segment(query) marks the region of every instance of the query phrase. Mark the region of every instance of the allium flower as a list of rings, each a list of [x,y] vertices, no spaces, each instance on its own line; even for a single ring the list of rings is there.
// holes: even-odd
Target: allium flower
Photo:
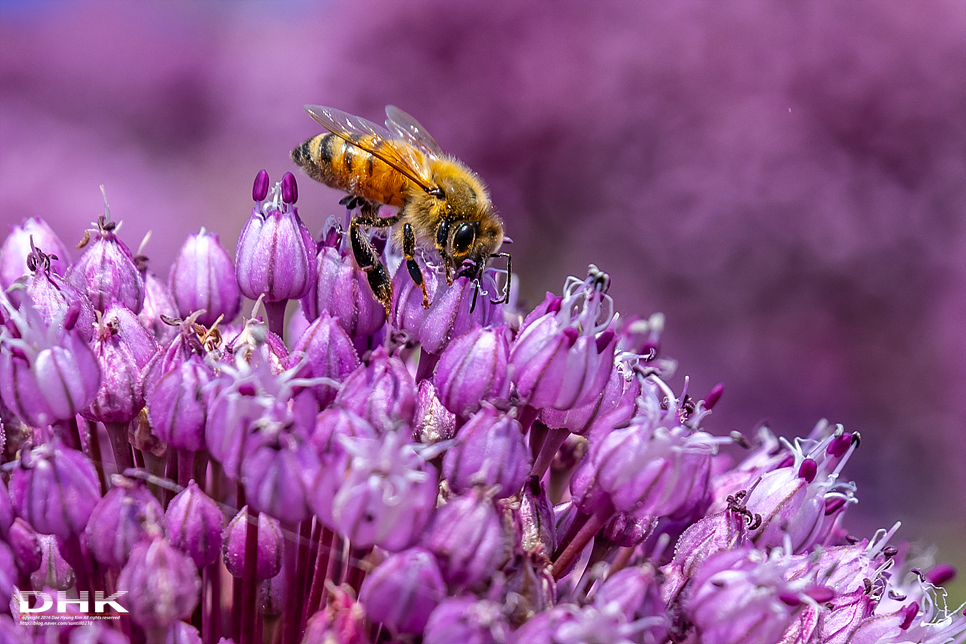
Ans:
[[[100,496],[100,488],[95,470],[91,462],[80,452],[66,448],[56,438],[49,443],[24,451],[10,479],[10,495],[13,506],[17,513],[39,532],[46,534],[52,534],[65,539],[79,534],[84,530]]]
[[[446,595],[445,584],[432,554],[422,548],[413,548],[390,556],[366,578],[360,592],[360,601],[366,609],[367,616],[374,621],[381,622],[397,632],[419,634],[425,628],[430,616]]]
[[[358,547],[370,547],[376,545],[391,551],[401,550],[414,544],[432,516],[437,492],[436,469],[423,461],[406,440],[403,434],[390,432],[379,438],[340,438],[345,454],[335,457],[335,463],[324,463],[316,493],[314,509],[320,517],[349,538]]]
[[[517,494],[530,472],[531,461],[520,424],[516,419],[499,412],[491,405],[483,402],[483,408],[472,417],[459,431],[455,446],[446,453],[443,462],[443,473],[453,490],[459,493],[477,486],[495,487],[494,494],[499,499]]]
[[[115,234],[117,224],[109,220],[109,210],[107,215],[99,217],[96,229],[89,231],[91,240],[83,254],[71,268],[67,276],[71,283],[88,297],[96,310],[103,312],[114,302],[118,302],[136,314],[141,311],[145,295],[143,278],[135,264],[133,255],[128,248]]]
[[[413,379],[400,359],[389,355],[385,349],[380,346],[371,356],[368,364],[359,367],[345,379],[335,401],[336,405],[344,408],[366,419],[375,427],[381,431],[389,431],[397,429],[401,426],[411,427],[414,419],[416,399],[416,390]]]
[[[443,601],[431,614],[425,628],[423,642],[427,644],[502,644],[508,641],[510,636],[510,628],[503,614],[501,605],[491,601],[468,598],[454,598]]]
[[[36,217],[27,217],[22,220],[20,224],[11,226],[10,234],[0,247],[0,290],[6,289],[30,270],[28,259],[35,248],[43,251],[50,259],[50,269],[56,274],[62,277],[66,275],[71,260],[67,247],[44,220]]]
[[[511,377],[521,397],[534,407],[566,410],[588,404],[601,394],[614,366],[614,352],[618,337],[612,328],[613,316],[613,302],[606,294],[610,278],[591,265],[588,277],[582,282],[572,278],[567,282],[563,299],[547,302],[546,313],[534,319],[529,315],[510,353]]]
[[[263,513],[259,513],[258,520],[256,579],[269,579],[278,574],[281,568],[283,539],[280,526],[276,520]],[[246,530],[249,519],[248,507],[244,506],[225,527],[223,542],[226,569],[235,577],[242,577],[245,573],[244,566],[246,550]]]
[[[172,499],[165,514],[165,529],[167,537],[171,544],[189,556],[199,569],[214,563],[218,558],[223,543],[224,515],[215,502],[203,492],[195,482],[191,481],[188,486]]]
[[[102,564],[119,567],[124,565],[136,545],[158,531],[165,517],[161,506],[143,483],[118,476],[112,479],[113,486],[94,508],[86,530],[86,543],[91,554]]]
[[[85,295],[52,269],[52,258],[35,248],[27,258],[27,266],[33,275],[25,278],[24,291],[48,324],[62,324],[65,320],[69,309],[73,308],[77,311],[71,311],[71,317],[76,316],[74,326],[86,341],[90,341],[94,335],[95,323],[94,309]],[[15,288],[10,294],[18,301],[22,298]]]
[[[264,295],[268,303],[301,298],[311,291],[314,281],[313,267],[316,250],[314,242],[303,224],[294,205],[297,198],[297,189],[294,175],[288,173],[269,191],[267,174],[262,171],[256,178],[254,196],[256,203],[251,216],[242,231],[236,248],[235,272],[242,295],[254,300]]]
[[[3,314],[12,322],[0,334],[0,396],[8,407],[30,426],[43,427],[58,421],[71,419],[93,401],[101,380],[101,371],[93,352],[74,327],[77,321],[78,309],[73,307],[65,310],[63,320],[48,326],[29,299],[25,298],[19,311],[8,311]]]
[[[437,364],[433,380],[441,402],[451,412],[466,419],[479,409],[482,401],[506,400],[509,393],[509,380],[507,376],[509,349],[505,327],[475,329],[455,339],[443,352]]]
[[[339,324],[349,337],[367,346],[369,338],[385,326],[386,316],[384,308],[375,298],[368,284],[364,272],[356,266],[348,248],[341,250],[334,245],[340,236],[336,232],[318,252],[314,269],[316,277],[315,287],[300,301],[308,319],[315,320],[326,310]]]
[[[237,282],[234,278],[234,268],[232,260],[225,249],[220,243],[216,234],[206,232],[203,227],[198,234],[188,236],[173,264],[169,276],[169,285],[180,317],[185,318],[195,311],[205,310],[196,320],[202,325],[210,326],[221,317],[228,324],[236,317],[241,307],[241,296]]]
[[[182,554],[161,537],[143,542],[134,548],[127,563],[121,571],[117,581],[117,587],[128,592],[120,599],[131,613],[131,618],[142,627],[157,627],[166,628],[177,620],[189,617],[199,601],[198,594],[201,587],[201,582],[194,564],[189,558]]]

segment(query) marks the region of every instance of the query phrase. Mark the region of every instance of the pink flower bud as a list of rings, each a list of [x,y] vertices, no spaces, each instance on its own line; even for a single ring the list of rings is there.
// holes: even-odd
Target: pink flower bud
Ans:
[[[384,307],[375,299],[364,272],[357,268],[349,250],[341,251],[331,246],[325,246],[319,251],[314,267],[316,278],[315,287],[300,301],[306,316],[309,320],[315,320],[326,310],[352,340],[366,341],[384,326],[386,318]]]
[[[203,326],[210,326],[221,317],[226,324],[232,322],[241,309],[241,296],[231,257],[219,241],[217,234],[206,232],[203,227],[197,235],[188,235],[171,267],[169,275],[169,283],[180,317],[186,318],[196,311],[205,310],[196,320]]]
[[[50,267],[57,275],[64,276],[70,264],[70,255],[66,246],[43,219],[33,217],[23,218],[20,224],[11,226],[10,234],[0,247],[0,290],[4,290],[29,271],[27,259],[33,248],[39,249],[51,258]]]
[[[509,394],[509,380],[507,376],[509,348],[505,326],[491,328],[478,328],[458,337],[443,351],[437,364],[433,380],[439,393],[440,401],[450,411],[466,419],[479,409],[482,401],[505,400]]]
[[[116,225],[102,217],[97,230],[92,231],[91,240],[83,254],[71,268],[68,275],[69,281],[88,297],[95,309],[103,312],[112,304],[116,302],[137,314],[141,311],[145,295],[143,277],[135,264],[133,256],[128,248],[114,233]]]
[[[368,364],[360,366],[346,378],[334,403],[366,419],[378,430],[384,432],[394,430],[401,426],[411,427],[414,419],[416,399],[416,388],[412,377],[400,359],[394,356],[389,356],[385,348],[379,347],[372,354]]]
[[[453,490],[459,493],[480,485],[496,489],[494,498],[505,498],[517,494],[529,475],[531,467],[530,452],[524,441],[520,424],[516,419],[501,413],[488,403],[483,403],[483,408],[472,417],[459,431],[456,445],[445,454],[443,462],[443,471]]]
[[[159,503],[143,483],[137,480],[126,479],[115,475],[112,479],[113,486],[94,508],[86,530],[86,539],[89,550],[96,560],[108,566],[123,566],[137,544],[159,532],[164,515]]]
[[[445,584],[432,554],[421,548],[413,548],[390,556],[366,577],[360,591],[360,601],[365,607],[369,620],[374,623],[381,623],[401,633],[420,634],[424,629],[431,614],[446,595]]]
[[[195,482],[191,481],[188,486],[172,499],[165,514],[166,534],[171,544],[189,556],[195,564],[200,569],[215,562],[222,548],[225,519],[221,510],[215,502],[203,492]]]
[[[259,513],[258,520],[256,579],[269,579],[278,574],[281,568],[284,540],[279,523],[267,514]],[[223,545],[225,566],[234,577],[244,577],[244,569],[248,515],[248,506],[244,506],[229,523],[224,532]]]
[[[201,581],[194,563],[163,539],[158,537],[135,546],[127,563],[121,571],[117,581],[117,588],[128,592],[119,600],[130,612],[132,620],[144,628],[155,627],[167,628],[176,620],[188,618],[198,603]]]

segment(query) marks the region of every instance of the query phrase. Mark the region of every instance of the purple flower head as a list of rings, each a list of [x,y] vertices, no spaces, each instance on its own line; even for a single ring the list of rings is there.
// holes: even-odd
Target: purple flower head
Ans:
[[[157,436],[173,447],[197,451],[205,448],[205,439],[204,432],[207,418],[208,404],[206,389],[212,377],[210,369],[199,355],[191,355],[189,358],[163,375],[146,398],[147,412],[152,427]]]
[[[96,472],[90,461],[80,452],[66,448],[56,439],[22,452],[18,467],[13,471],[10,481],[10,497],[16,513],[42,534],[52,534],[65,539],[79,534],[84,530],[96,504],[100,498],[100,488]]]
[[[509,394],[509,380],[507,376],[509,349],[506,326],[476,328],[457,338],[443,351],[437,364],[433,379],[441,402],[450,411],[465,419],[479,410],[482,401],[506,400]]]
[[[378,438],[339,438],[344,453],[335,456],[332,463],[325,463],[316,488],[314,508],[319,517],[351,540],[355,547],[378,546],[390,551],[402,550],[414,544],[429,521],[435,508],[437,492],[437,471],[418,455],[403,433],[390,432]]]
[[[300,360],[304,360],[305,370],[300,373],[302,378],[325,378],[341,382],[361,364],[351,339],[340,325],[337,319],[329,315],[328,311],[324,311],[303,333],[293,347],[286,366],[292,367]],[[331,385],[319,384],[312,387],[319,406],[323,408],[329,405],[336,397],[336,391]]]
[[[95,320],[94,309],[85,295],[64,278],[51,270],[52,258],[35,248],[27,258],[27,265],[31,272],[30,276],[25,276],[24,292],[29,296],[47,324],[63,324],[68,321],[72,321],[74,326],[87,342],[94,337]],[[11,293],[19,302],[22,298],[15,288]],[[68,309],[77,309],[71,310],[68,318]]]
[[[368,618],[375,623],[382,623],[395,632],[415,634],[422,634],[431,614],[446,596],[446,587],[433,555],[422,548],[413,548],[390,556],[367,576],[360,589],[360,601],[365,608]]]
[[[159,503],[142,482],[115,475],[112,479],[113,486],[94,508],[86,530],[86,542],[89,550],[97,561],[107,566],[123,566],[137,544],[158,534],[163,524],[164,514]]]
[[[331,407],[318,414],[315,426],[309,440],[315,448],[320,458],[345,454],[339,436],[350,437],[376,438],[379,434],[373,426],[365,419],[345,409],[338,407]]]
[[[144,406],[144,392],[142,384],[142,370],[131,345],[120,335],[121,327],[118,318],[110,315],[110,308],[99,324],[93,345],[93,349],[103,375],[100,386],[94,399],[89,407],[82,411],[84,417],[96,422],[111,423],[126,423],[133,419]],[[155,340],[145,332],[143,336],[153,346]],[[136,317],[132,317],[133,323],[141,326]]]
[[[141,626],[167,628],[176,620],[188,618],[198,603],[201,584],[197,569],[192,561],[159,536],[134,546],[127,564],[123,567],[117,581],[117,588],[128,592],[121,597],[121,602],[130,612],[132,620]]]
[[[67,276],[69,280],[77,289],[86,294],[95,309],[104,312],[114,301],[136,313],[141,311],[145,295],[144,281],[133,256],[130,250],[115,234],[118,224],[110,220],[110,213],[108,208],[105,215],[98,217],[97,228],[89,231],[84,243],[86,250],[71,268]]]
[[[101,380],[101,371],[94,354],[75,327],[77,309],[71,308],[65,311],[63,320],[47,325],[29,297],[25,296],[19,311],[9,310],[3,312],[10,322],[0,331],[0,395],[5,405],[31,427],[44,427],[57,421],[70,419],[94,400]]]
[[[419,382],[417,390],[417,397],[413,431],[414,440],[424,444],[431,444],[451,439],[456,435],[457,416],[444,407],[437,396],[437,392],[431,380],[427,379]]]
[[[639,634],[647,631],[654,626],[654,618],[647,618],[628,623],[624,613],[615,601],[601,606],[591,604],[580,608],[572,604],[564,604],[541,614],[513,633],[511,644],[582,644],[590,642],[606,642],[610,644],[636,644],[641,641]]]
[[[178,319],[178,309],[173,296],[166,282],[157,277],[152,271],[148,270],[144,273],[145,295],[142,311],[137,315],[143,326],[151,332],[159,343],[166,345],[174,338],[178,331],[177,327],[165,322],[164,319]]]
[[[508,641],[510,636],[510,627],[503,613],[503,607],[495,602],[468,597],[446,599],[431,614],[425,628],[423,639],[424,644],[502,644]]]
[[[284,540],[280,525],[276,520],[264,513],[259,513],[258,520],[256,570],[255,575],[257,579],[268,579],[276,576],[281,569]],[[224,531],[223,544],[225,566],[234,577],[243,577],[246,547],[246,534],[249,514],[248,506],[244,506],[230,521]]]
[[[407,270],[397,270],[393,280],[393,298],[390,323],[393,328],[404,331],[417,341],[424,350],[437,356],[455,339],[477,327],[495,324],[501,321],[501,307],[491,302],[490,291],[495,291],[496,286],[489,273],[484,274],[485,289],[469,277],[458,277],[447,287],[437,271],[423,266],[422,271],[429,298],[429,308],[424,307],[421,290],[413,281]]]
[[[70,261],[70,255],[66,246],[43,219],[33,217],[23,218],[20,224],[11,226],[9,235],[0,247],[0,290],[5,290],[30,270],[28,258],[35,248],[42,250],[49,259],[49,268],[56,274],[62,277],[66,274]]]
[[[229,323],[237,316],[241,307],[241,296],[231,257],[221,244],[216,234],[206,232],[203,227],[198,234],[188,236],[170,270],[169,285],[180,317],[186,318],[193,312],[204,309],[204,313],[197,318],[198,322],[207,327],[220,318]]]
[[[172,499],[165,514],[166,536],[171,544],[189,556],[198,568],[201,569],[215,562],[222,548],[225,518],[217,504],[201,490],[199,486],[192,479],[187,487]]]
[[[433,521],[422,540],[422,545],[435,554],[443,578],[453,587],[471,588],[490,577],[509,560],[512,539],[508,538],[504,525],[491,500],[477,490],[455,498],[439,508]]]
[[[326,311],[334,318],[350,338],[362,345],[367,345],[369,338],[385,325],[386,317],[385,309],[374,297],[364,272],[357,267],[348,249],[340,250],[332,245],[325,245],[319,250],[314,269],[316,276],[315,287],[300,301],[306,316],[309,320],[314,320]]]
[[[522,427],[516,419],[499,411],[487,402],[458,432],[456,445],[447,452],[443,461],[443,472],[452,489],[458,493],[480,486],[492,487],[497,498],[504,498],[517,494],[530,474],[531,464],[530,452],[523,439]]]
[[[389,355],[384,347],[379,347],[371,355],[368,364],[361,365],[345,379],[335,401],[336,405],[343,407],[368,420],[374,427],[383,432],[397,430],[401,425],[411,429],[414,419],[416,400],[416,388],[412,377],[401,360],[397,357]]]
[[[588,277],[583,281],[568,277],[562,301],[548,304],[546,314],[534,319],[529,316],[514,343],[510,353],[511,377],[520,396],[536,409],[551,408],[565,411],[593,402],[603,391],[614,365],[614,354],[618,337],[611,327],[614,320],[612,299],[606,294],[610,279],[591,264]]]
[[[242,294],[255,301],[264,294],[266,302],[277,302],[290,299],[299,299],[310,293],[315,280],[314,269],[316,246],[310,234],[303,224],[294,205],[297,195],[294,175],[288,173],[266,194],[257,199],[250,218],[242,230],[236,249],[235,274]],[[260,183],[260,172],[255,184]]]

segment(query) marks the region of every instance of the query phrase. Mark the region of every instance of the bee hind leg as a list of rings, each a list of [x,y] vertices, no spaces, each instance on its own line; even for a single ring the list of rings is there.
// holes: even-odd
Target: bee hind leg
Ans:
[[[398,215],[386,218],[378,216],[377,206],[369,202],[363,202],[360,216],[353,217],[350,223],[350,238],[352,250],[357,264],[366,274],[369,284],[376,299],[384,306],[388,317],[390,313],[392,294],[391,282],[387,271],[380,259],[368,237],[363,232],[362,227],[390,227],[398,222]]]
[[[423,308],[429,308],[429,299],[424,279],[421,270],[416,261],[414,256],[415,252],[415,235],[411,225],[406,222],[403,229],[403,253],[407,264],[407,268],[412,279],[421,289],[423,304]]]

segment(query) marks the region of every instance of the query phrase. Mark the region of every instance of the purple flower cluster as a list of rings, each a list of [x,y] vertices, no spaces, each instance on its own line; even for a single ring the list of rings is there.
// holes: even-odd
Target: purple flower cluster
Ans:
[[[232,258],[210,232],[189,236],[164,283],[121,241],[109,216],[101,217],[76,263],[45,223],[28,219],[4,242],[0,266],[0,580],[0,642],[217,642],[493,644],[691,643],[720,644],[944,643],[966,641],[966,615],[945,609],[941,586],[955,571],[919,558],[893,536],[897,527],[864,540],[849,536],[842,524],[856,489],[841,476],[860,438],[823,421],[805,438],[785,441],[762,427],[753,446],[740,435],[713,436],[702,425],[723,393],[718,385],[700,400],[665,384],[675,364],[659,355],[663,317],[622,319],[608,293],[610,278],[594,266],[531,309],[491,302],[500,277],[492,270],[479,285],[463,277],[447,283],[425,255],[429,307],[405,271],[396,271],[388,316],[348,251],[342,226],[332,221],[316,242],[298,215],[296,181],[290,173],[274,185],[263,171],[253,185],[255,205]],[[305,322],[286,336],[284,321],[288,301],[297,301]],[[121,619],[78,621],[74,616],[113,610]],[[257,301],[251,316],[238,322],[242,295]],[[739,461],[718,450],[734,443],[749,450]],[[388,266],[399,265],[393,248],[376,238]]]

